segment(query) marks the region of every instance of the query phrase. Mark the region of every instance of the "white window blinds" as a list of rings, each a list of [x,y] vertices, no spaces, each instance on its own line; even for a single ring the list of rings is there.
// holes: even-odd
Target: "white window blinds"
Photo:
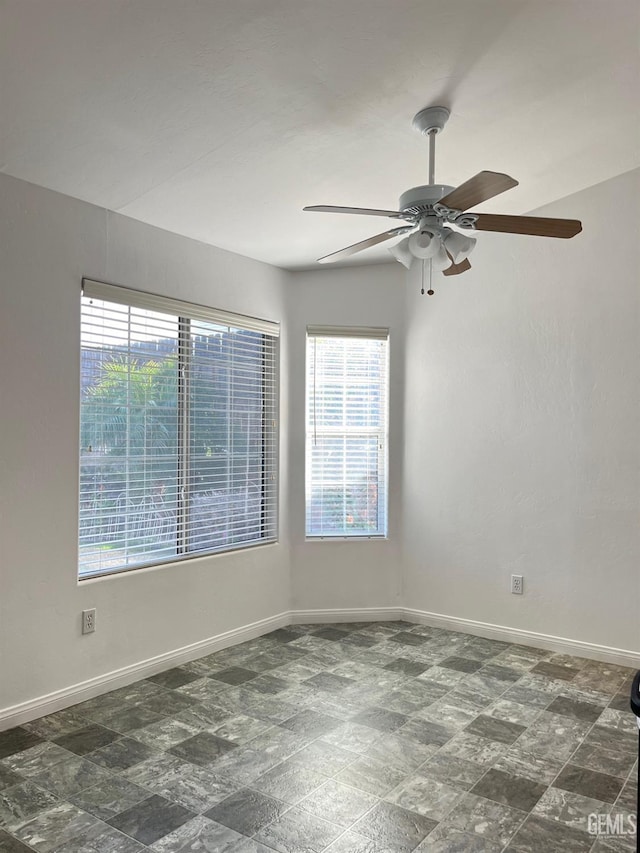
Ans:
[[[81,413],[79,575],[85,577],[273,541],[277,534],[277,324],[220,312],[135,291],[84,280],[81,321]]]
[[[388,329],[307,327],[306,533],[307,537],[384,537],[387,533],[388,382]]]

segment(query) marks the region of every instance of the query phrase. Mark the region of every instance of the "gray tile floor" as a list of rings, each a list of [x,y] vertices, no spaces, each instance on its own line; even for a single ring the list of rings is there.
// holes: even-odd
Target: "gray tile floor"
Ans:
[[[634,834],[590,835],[588,815],[619,816],[616,826],[626,829],[636,801],[637,726],[627,704],[632,670],[438,629],[396,622],[392,623],[291,626],[0,734],[0,853],[115,853],[201,851],[236,853],[409,853],[561,853],[634,851]]]

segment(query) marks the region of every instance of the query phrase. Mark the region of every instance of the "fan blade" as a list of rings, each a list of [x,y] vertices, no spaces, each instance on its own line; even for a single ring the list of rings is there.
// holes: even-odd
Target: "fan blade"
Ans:
[[[451,266],[443,270],[443,275],[447,276],[456,275],[460,274],[472,268],[468,259],[465,258],[462,262],[456,264],[452,262]]]
[[[348,207],[320,205],[303,207],[303,211],[334,213],[367,215],[380,216],[395,218],[402,218],[406,215],[400,211],[395,211],[380,209],[375,209]]]
[[[438,203],[454,210],[465,211],[471,207],[504,192],[518,185],[518,181],[505,174],[488,171],[482,171],[459,186],[446,196],[440,199]]]
[[[318,259],[319,263],[333,262],[342,258],[345,258],[372,246],[390,239],[401,234],[407,233],[408,231],[413,230],[412,226],[408,227],[401,227],[392,229],[364,240]]]
[[[577,220],[520,216],[485,214],[477,214],[478,218],[474,226],[476,230],[511,233],[568,239],[581,232],[582,228],[581,222]]]

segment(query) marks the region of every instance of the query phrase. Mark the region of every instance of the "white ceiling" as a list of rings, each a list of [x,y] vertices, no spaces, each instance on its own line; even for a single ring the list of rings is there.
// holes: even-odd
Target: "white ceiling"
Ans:
[[[639,5],[635,0],[291,0],[0,0],[0,170],[190,237],[287,268],[309,267],[316,257],[385,229],[388,220],[301,213],[304,204],[340,204],[394,208],[403,189],[427,182],[427,143],[409,127],[413,114],[426,105],[444,104],[453,114],[438,142],[437,181],[456,185],[482,169],[508,172],[522,184],[481,209],[520,214],[640,165],[638,121],[639,61],[638,57]],[[363,263],[390,257],[379,247],[357,256]]]

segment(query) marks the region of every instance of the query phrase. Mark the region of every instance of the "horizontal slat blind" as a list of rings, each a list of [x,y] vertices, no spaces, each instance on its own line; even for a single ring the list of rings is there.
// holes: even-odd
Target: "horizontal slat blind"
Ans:
[[[120,288],[116,302],[88,295],[86,287],[82,299],[82,340],[79,573],[84,577],[273,541],[277,531],[277,427],[277,341],[273,334],[125,303]]]
[[[134,290],[85,278],[83,282],[83,295],[124,305],[151,310],[156,312],[202,320],[215,324],[251,331],[256,331],[275,337],[279,337],[279,323],[202,306],[192,303],[160,296],[143,291]]]
[[[372,327],[325,326],[324,326],[307,326],[307,337],[355,337],[368,339],[387,340],[389,336],[388,328]]]
[[[359,334],[362,330],[349,330],[349,334],[318,334],[318,327],[309,327],[307,339],[306,521],[307,537],[362,537],[387,536],[388,382],[388,330],[375,330],[375,336]]]

